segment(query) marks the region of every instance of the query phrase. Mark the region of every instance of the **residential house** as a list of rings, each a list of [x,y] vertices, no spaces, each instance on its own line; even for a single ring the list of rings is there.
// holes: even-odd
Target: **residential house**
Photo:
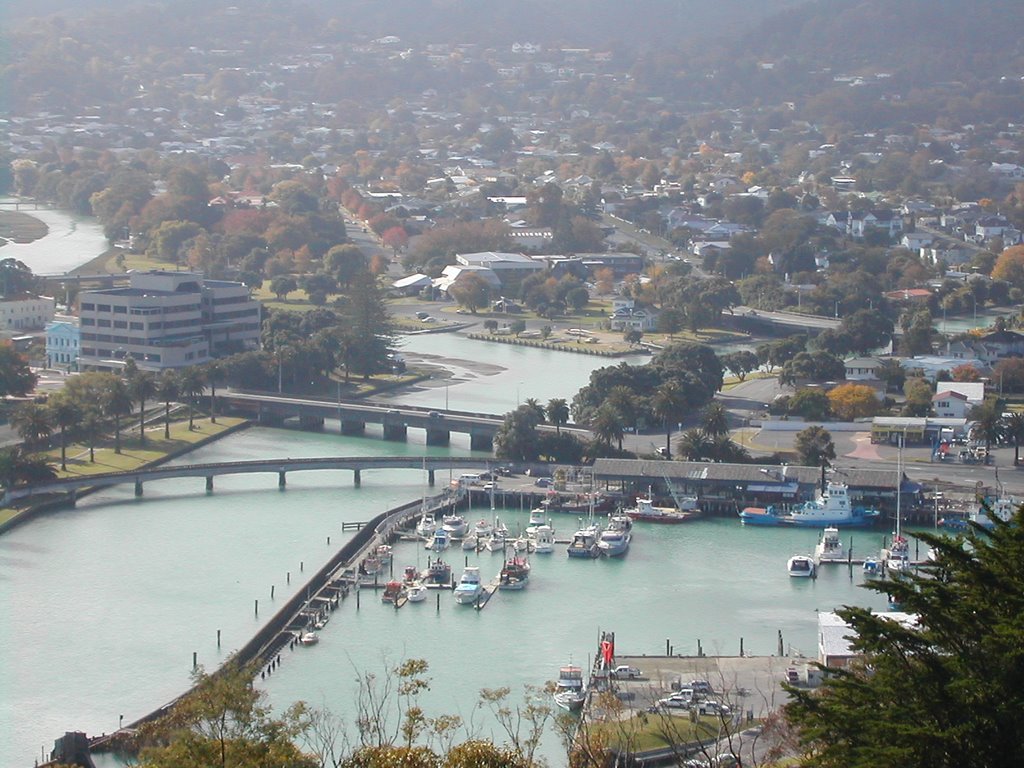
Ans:
[[[975,348],[980,352],[979,356],[984,363],[991,364],[1008,357],[1024,357],[1024,334],[1007,330],[992,332],[978,338],[975,343]]]
[[[656,330],[659,311],[652,307],[639,307],[631,300],[616,300],[613,304],[613,309],[610,315],[610,328],[614,331],[624,332],[630,330],[638,330],[644,332]]]
[[[873,381],[878,379],[877,372],[885,363],[880,359],[875,357],[858,357],[846,360],[844,364],[845,370],[845,379],[848,381]]]
[[[973,406],[968,403],[966,395],[958,392],[954,392],[944,388],[944,382],[938,386],[941,391],[932,396],[932,408],[936,416],[940,418],[948,418],[965,419]]]
[[[979,359],[954,358],[936,355],[921,355],[901,361],[901,365],[908,375],[921,375],[929,381],[935,383],[940,373],[948,374],[955,368],[962,365],[972,365],[980,371],[986,370],[987,366]],[[944,387],[948,382],[943,382]]]
[[[872,231],[882,231],[890,238],[896,238],[903,230],[903,221],[901,216],[895,211],[884,209],[877,209],[868,211],[850,211],[847,223],[847,233],[854,238],[862,238]]]
[[[456,254],[455,258],[457,266],[471,267],[481,269],[485,268],[495,273],[505,283],[511,276],[522,277],[545,269],[545,264],[520,253],[478,252],[465,254]]]

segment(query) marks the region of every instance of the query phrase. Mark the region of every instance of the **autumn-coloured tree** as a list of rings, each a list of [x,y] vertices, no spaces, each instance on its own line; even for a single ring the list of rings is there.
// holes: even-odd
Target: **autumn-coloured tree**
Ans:
[[[389,228],[382,233],[381,238],[384,245],[391,248],[396,255],[408,245],[409,236],[403,226],[397,225]]]
[[[999,255],[993,268],[991,275],[993,279],[1005,281],[1014,286],[1024,288],[1024,245],[1017,245],[1006,249]]]
[[[875,415],[880,405],[873,388],[864,384],[847,383],[836,387],[828,393],[829,402],[833,412],[842,420],[850,421],[859,418]]]
[[[951,369],[951,377],[953,382],[976,382],[980,381],[981,377],[980,373],[977,368],[969,364],[962,364]]]

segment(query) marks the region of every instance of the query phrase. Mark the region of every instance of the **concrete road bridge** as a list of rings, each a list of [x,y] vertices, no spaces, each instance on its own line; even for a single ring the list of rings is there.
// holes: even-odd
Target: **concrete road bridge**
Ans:
[[[367,423],[381,424],[384,440],[406,441],[409,427],[425,430],[427,445],[447,446],[452,432],[469,434],[471,450],[492,451],[494,438],[504,421],[504,416],[499,415],[425,408],[402,405],[382,405],[365,402],[337,401],[307,397],[299,397],[261,392],[249,392],[232,389],[218,395],[218,399],[232,412],[265,424],[278,426],[288,419],[298,419],[301,427],[308,429],[320,429],[327,417],[340,420],[342,435],[364,436]],[[583,436],[589,436],[588,430],[568,425],[561,429]],[[555,426],[541,424],[538,429],[555,431]]]
[[[99,488],[133,483],[136,496],[142,496],[145,482],[181,478],[204,478],[206,491],[213,492],[215,476],[234,474],[277,474],[278,487],[285,488],[287,472],[317,470],[349,470],[353,472],[353,483],[360,486],[362,471],[377,469],[411,469],[426,472],[429,485],[435,485],[435,474],[438,470],[449,471],[456,469],[489,469],[497,463],[494,458],[401,456],[396,457],[360,457],[282,458],[173,466],[161,466],[124,472],[108,473],[61,479],[8,489],[3,498],[4,505],[25,497],[52,494],[67,495],[72,506],[76,502],[78,491],[85,488]]]

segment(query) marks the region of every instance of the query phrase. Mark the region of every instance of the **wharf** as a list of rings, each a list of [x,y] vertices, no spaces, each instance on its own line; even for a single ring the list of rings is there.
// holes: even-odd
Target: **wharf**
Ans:
[[[498,589],[500,579],[496,577],[493,581],[483,587],[482,593],[475,606],[476,610],[480,611],[484,609]]]

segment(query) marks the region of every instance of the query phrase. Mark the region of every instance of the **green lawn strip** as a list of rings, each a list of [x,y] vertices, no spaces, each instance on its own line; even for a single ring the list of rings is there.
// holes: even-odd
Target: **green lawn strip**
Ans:
[[[693,723],[688,716],[677,716],[657,714],[640,713],[623,721],[592,722],[590,728],[593,735],[600,737],[602,743],[607,743],[610,747],[628,749],[632,752],[641,752],[662,749],[676,745],[682,745],[718,736],[720,724],[716,718],[706,717]]]
[[[134,435],[126,431],[122,433],[122,453],[114,453],[114,440],[108,439],[95,447],[95,462],[90,462],[88,446],[77,443],[69,445],[67,449],[67,471],[59,471],[60,457],[60,448],[50,449],[43,454],[56,469],[58,478],[78,477],[111,472],[128,471],[137,469],[177,451],[221,433],[246,420],[233,417],[218,417],[218,424],[212,424],[206,417],[194,419],[195,430],[189,431],[187,421],[171,423],[171,440],[165,440],[162,426],[147,429],[146,447],[142,447],[138,439],[137,429]]]

